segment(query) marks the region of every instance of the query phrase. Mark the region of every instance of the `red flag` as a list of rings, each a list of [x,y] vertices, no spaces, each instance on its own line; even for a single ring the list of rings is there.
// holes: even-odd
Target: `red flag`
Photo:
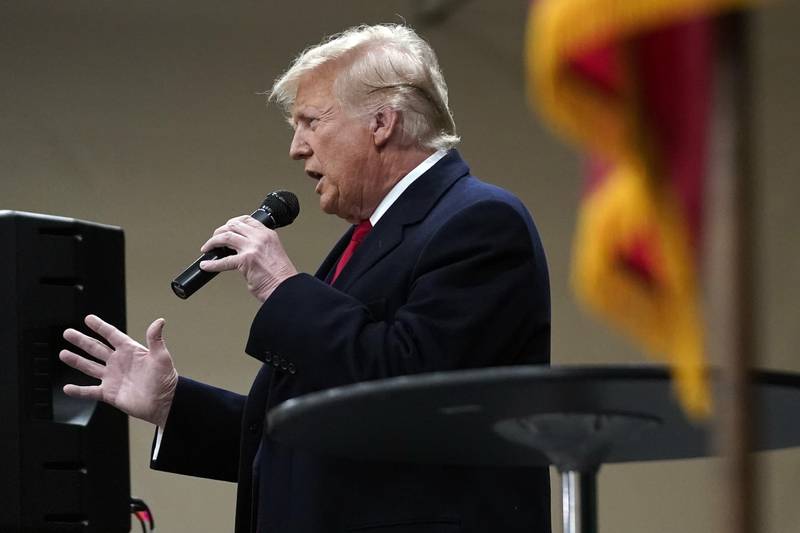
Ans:
[[[527,51],[530,97],[548,120],[561,133],[581,147],[590,156],[589,172],[574,243],[572,282],[578,298],[587,307],[641,343],[646,351],[671,363],[680,400],[691,416],[704,416],[710,412],[711,402],[707,384],[697,275],[701,236],[703,179],[705,174],[713,63],[713,26],[708,16],[748,2],[743,0],[539,0],[532,6],[528,28]]]

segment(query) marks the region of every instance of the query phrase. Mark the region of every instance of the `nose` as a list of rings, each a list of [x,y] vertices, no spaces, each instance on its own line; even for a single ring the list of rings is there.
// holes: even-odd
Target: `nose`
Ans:
[[[304,137],[301,126],[295,130],[290,147],[289,154],[292,159],[297,160],[308,158],[312,153],[312,149]]]

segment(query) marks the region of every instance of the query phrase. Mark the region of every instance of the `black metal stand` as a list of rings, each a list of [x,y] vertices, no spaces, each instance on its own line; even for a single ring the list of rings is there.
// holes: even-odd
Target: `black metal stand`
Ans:
[[[713,455],[708,428],[688,422],[673,397],[668,371],[659,367],[614,366],[610,367],[506,367],[411,376],[368,382],[322,391],[285,402],[268,413],[268,427],[273,439],[316,452],[359,459],[423,463],[489,465],[555,465],[561,474],[564,533],[597,533],[597,474],[603,463],[687,458]],[[774,449],[800,445],[800,425],[789,423],[800,410],[800,375],[774,372],[759,372],[752,375],[752,384],[761,425],[755,448]]]
[[[617,443],[634,437],[641,432],[659,425],[658,419],[632,414],[611,414],[545,413],[522,418],[507,419],[497,423],[494,430],[507,439],[541,451],[558,470],[561,480],[562,510],[562,528],[564,533],[597,533],[597,473],[608,453]]]

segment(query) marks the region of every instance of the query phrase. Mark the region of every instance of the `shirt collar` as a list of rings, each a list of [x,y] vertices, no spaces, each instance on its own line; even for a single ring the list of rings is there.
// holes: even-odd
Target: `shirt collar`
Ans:
[[[413,169],[399,181],[392,188],[381,201],[369,219],[373,227],[376,225],[379,220],[408,187],[447,154],[447,150],[440,149],[426,159]]]

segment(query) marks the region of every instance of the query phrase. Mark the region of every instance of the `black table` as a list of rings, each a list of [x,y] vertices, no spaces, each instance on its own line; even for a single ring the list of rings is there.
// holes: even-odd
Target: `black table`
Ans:
[[[515,366],[414,375],[360,383],[321,391],[284,402],[268,413],[268,429],[276,440],[312,451],[362,460],[399,461],[421,463],[508,466],[555,464],[562,476],[564,533],[592,533],[596,531],[596,474],[602,463],[692,458],[713,455],[709,428],[689,422],[674,399],[668,369],[654,366],[581,366],[561,367]],[[800,410],[800,375],[765,371],[752,374],[758,426],[755,448],[760,450],[800,446],[800,424],[793,423]]]

